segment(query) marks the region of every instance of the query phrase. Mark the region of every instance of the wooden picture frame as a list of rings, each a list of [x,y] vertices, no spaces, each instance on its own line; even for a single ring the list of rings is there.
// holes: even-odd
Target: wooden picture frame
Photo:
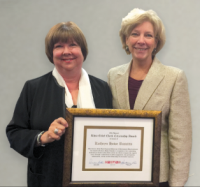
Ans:
[[[102,186],[106,187],[129,186],[159,186],[160,157],[161,124],[161,111],[128,110],[114,109],[85,109],[67,108],[66,113],[66,119],[69,125],[65,133],[64,157],[63,174],[63,186]],[[105,168],[101,169],[99,165],[91,169],[85,168],[85,164],[86,136],[86,131],[89,129],[93,129],[101,130],[115,129],[121,132],[125,132],[126,128],[130,130],[137,128],[141,129],[144,127],[144,134],[140,137],[144,138],[144,146],[140,152],[140,165],[138,169],[133,168],[129,169],[124,168],[116,170],[114,165],[111,169]],[[122,179],[111,177],[113,173],[119,175]],[[145,177],[147,172],[147,177],[143,181],[143,175],[142,171]],[[150,160],[150,164],[146,163],[145,165],[146,160]],[[97,128],[90,124],[97,124]],[[141,158],[144,163],[142,166],[141,163]],[[143,141],[141,138],[141,143],[143,146]],[[141,171],[141,166],[145,170]],[[146,122],[151,125],[145,125]],[[146,151],[144,155],[142,151]],[[82,166],[79,162],[83,162]],[[119,130],[123,128],[123,131]],[[80,155],[77,158],[76,155]],[[111,180],[108,180],[110,176]],[[135,178],[131,176],[136,176]]]

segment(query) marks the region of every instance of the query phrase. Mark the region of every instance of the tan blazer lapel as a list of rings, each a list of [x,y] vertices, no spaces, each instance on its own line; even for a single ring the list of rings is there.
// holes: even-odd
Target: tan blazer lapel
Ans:
[[[158,59],[155,58],[148,73],[141,86],[136,99],[134,107],[135,110],[143,110],[148,101],[162,80],[163,80],[164,76],[165,67],[160,63]]]
[[[120,108],[125,109],[130,109],[129,101],[128,86],[128,82],[129,74],[131,66],[132,61],[131,63],[130,61],[130,63],[126,65],[128,66],[123,66],[123,67],[118,73],[118,77],[116,79],[115,83],[116,87],[117,97],[120,107]]]

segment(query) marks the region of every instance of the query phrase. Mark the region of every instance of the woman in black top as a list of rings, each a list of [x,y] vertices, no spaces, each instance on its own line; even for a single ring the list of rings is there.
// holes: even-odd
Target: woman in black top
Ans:
[[[63,169],[64,133],[68,125],[65,119],[66,107],[91,108],[112,108],[112,104],[111,93],[107,83],[97,78],[87,74],[85,70],[82,67],[82,62],[86,59],[88,52],[87,44],[84,35],[78,26],[74,22],[59,23],[51,28],[45,39],[46,54],[49,59],[55,66],[54,71],[40,77],[26,82],[16,105],[13,117],[6,129],[7,136],[10,142],[10,146],[22,155],[28,158],[28,186],[62,186]]]

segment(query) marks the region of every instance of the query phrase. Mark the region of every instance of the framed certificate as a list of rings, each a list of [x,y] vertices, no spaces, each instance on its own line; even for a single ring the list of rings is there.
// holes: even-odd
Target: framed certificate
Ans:
[[[144,111],[130,110],[108,109],[77,109],[71,108],[67,110],[66,120],[70,126],[66,129],[65,138],[64,156],[63,177],[63,186],[143,186],[158,186],[159,182],[160,156],[160,145],[161,123],[161,111]]]

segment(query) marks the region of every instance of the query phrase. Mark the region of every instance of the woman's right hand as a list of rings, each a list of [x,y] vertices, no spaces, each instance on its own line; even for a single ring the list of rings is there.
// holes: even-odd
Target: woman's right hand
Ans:
[[[60,117],[60,118],[54,120],[51,124],[48,130],[49,131],[47,131],[42,135],[40,139],[41,143],[41,144],[45,144],[50,143],[56,140],[60,140],[61,136],[65,133],[65,129],[69,126],[68,125],[67,121],[63,118]]]

